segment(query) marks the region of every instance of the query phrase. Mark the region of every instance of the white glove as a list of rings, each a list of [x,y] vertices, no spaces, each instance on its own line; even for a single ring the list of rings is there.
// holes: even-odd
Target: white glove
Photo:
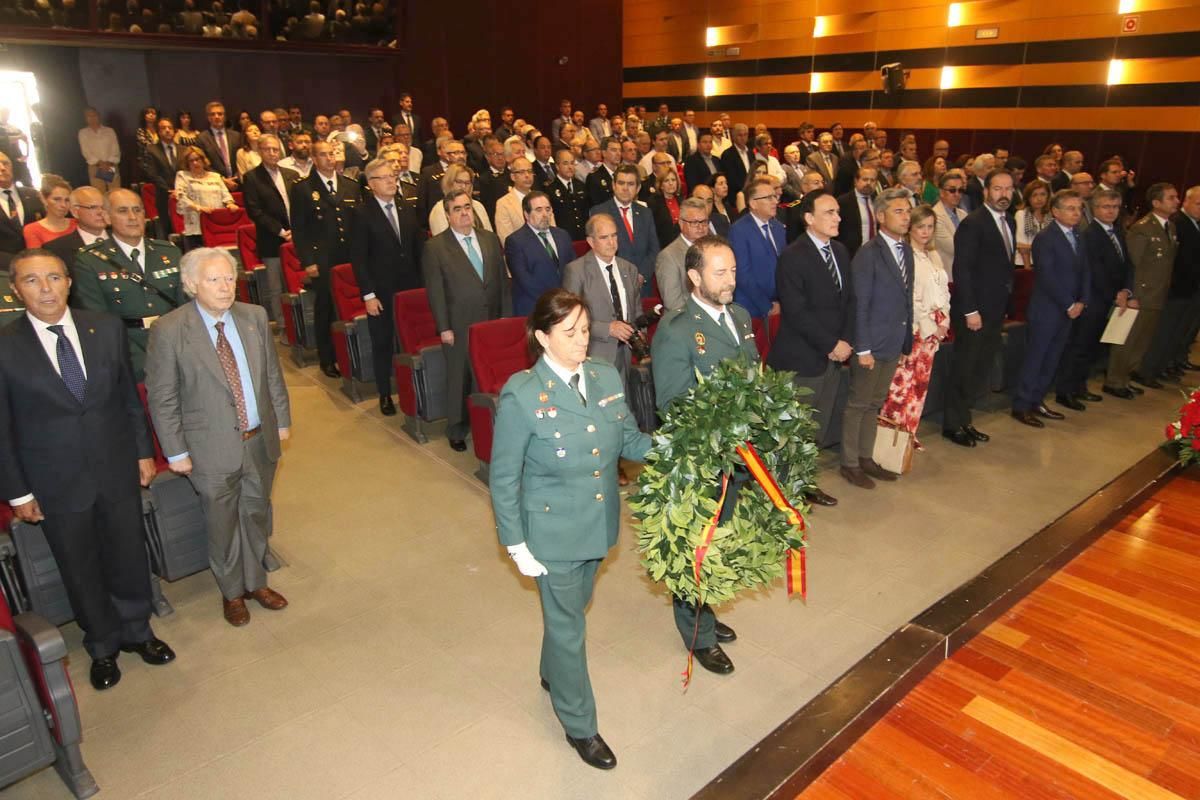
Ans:
[[[548,574],[548,571],[543,564],[536,560],[525,542],[506,548],[521,574],[530,577],[536,577]]]

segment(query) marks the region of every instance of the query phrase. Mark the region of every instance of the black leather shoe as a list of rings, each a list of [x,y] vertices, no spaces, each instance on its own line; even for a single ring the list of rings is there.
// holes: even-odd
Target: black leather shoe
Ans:
[[[1061,420],[1065,419],[1065,415],[1051,409],[1044,404],[1039,404],[1034,410],[1037,415],[1044,418],[1054,420]]]
[[[567,734],[566,738],[569,744],[574,748],[585,763],[595,768],[608,770],[614,768],[617,762],[615,756],[600,735],[598,733],[593,736],[581,739],[576,739]]]
[[[550,684],[543,678],[541,678],[540,681],[541,688],[547,692],[551,691],[550,690]]]
[[[1137,373],[1130,373],[1130,379],[1147,388],[1154,389],[1160,389],[1164,387],[1156,378],[1146,378]]]
[[[1184,370],[1189,371],[1200,371],[1200,365],[1198,365],[1189,361],[1185,361],[1180,365]]]
[[[173,650],[164,642],[156,637],[152,637],[146,641],[134,644],[124,644],[120,646],[121,651],[129,653],[137,653],[145,663],[153,665],[163,665],[175,660],[176,656]]]
[[[866,475],[876,480],[888,482],[897,480],[897,475],[880,467],[872,458],[859,458],[859,466]]]
[[[1013,418],[1026,425],[1037,428],[1045,428],[1045,423],[1032,411],[1014,411],[1012,413]]]
[[[1084,411],[1087,407],[1082,400],[1075,397],[1062,395],[1056,395],[1056,403],[1061,406],[1077,411]]]
[[[719,621],[715,621],[715,636],[718,642],[723,642],[727,643],[737,640],[737,633],[729,626]]]
[[[339,367],[335,364],[327,364],[320,367],[321,372],[328,377],[336,379],[340,379],[341,375]]]
[[[718,674],[730,674],[734,669],[734,665],[719,644],[714,644],[712,647],[694,650],[694,658],[708,671]]]
[[[1089,402],[1101,402],[1104,398],[1100,395],[1089,391],[1085,391],[1075,395],[1075,398],[1078,399]]]
[[[811,487],[804,492],[804,497],[810,504],[831,507],[837,505],[838,501],[837,499],[816,487]]]
[[[978,430],[972,425],[965,425],[964,429],[977,443],[985,443],[990,441],[990,436]]]
[[[464,452],[466,449],[466,442],[462,439],[450,439],[449,444],[452,449],[457,452]]]
[[[379,403],[381,413],[385,416],[394,416],[396,413],[396,408],[389,394],[388,396],[381,396]]]
[[[964,427],[952,430],[944,430],[942,433],[943,437],[963,447],[976,447],[976,440]]]
[[[93,660],[90,671],[90,682],[97,691],[102,691],[116,685],[121,680],[121,673],[117,663],[117,656],[113,656]]]
[[[1122,399],[1131,400],[1135,398],[1135,393],[1128,388],[1116,387],[1111,387],[1106,385],[1102,387],[1102,391],[1106,394],[1112,395]]]

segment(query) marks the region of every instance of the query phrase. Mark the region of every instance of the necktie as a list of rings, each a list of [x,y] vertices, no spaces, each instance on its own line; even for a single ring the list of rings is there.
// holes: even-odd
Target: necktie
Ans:
[[[175,162],[174,150],[173,145],[167,145],[166,152],[168,163],[169,165],[174,166]]]
[[[4,190],[8,207],[7,212],[8,216],[12,219],[17,219],[17,207],[12,188]]]
[[[328,189],[331,195],[337,194],[335,189],[334,184],[332,179],[328,179],[327,182]]]
[[[68,389],[78,402],[83,403],[85,399],[86,389],[86,379],[81,365],[71,343],[65,335],[64,326],[60,324],[48,326],[49,330],[57,336],[56,352],[60,373]]]
[[[394,204],[388,203],[385,207],[386,213],[389,223],[398,239],[400,238],[400,231],[394,209]]]
[[[1011,234],[1006,220],[1002,218],[998,222],[1001,231],[1007,254],[1009,259],[1012,259],[1014,254]]]
[[[621,207],[621,213],[630,243],[632,244],[634,240],[634,233],[629,216],[629,207]]]
[[[472,236],[466,236],[464,239],[466,246],[468,257],[472,264],[479,278],[482,280],[484,275],[483,262],[479,252],[474,245],[472,241]]]
[[[825,153],[824,159],[827,167],[827,171],[832,175],[832,163],[831,156]]]
[[[1067,230],[1067,239],[1072,249],[1073,253],[1077,253],[1077,248],[1076,235],[1074,230]]]
[[[1124,260],[1124,252],[1119,240],[1113,228],[1109,228],[1107,231],[1108,236],[1112,242],[1119,256]]]
[[[895,246],[897,262],[899,267],[902,279],[906,283],[907,281],[907,273],[905,265],[905,255],[903,243],[897,242]]]
[[[737,343],[737,339],[736,332],[731,328],[727,322],[728,318],[725,312],[723,311],[719,313],[717,321],[719,326],[726,332],[732,334],[734,343]]]
[[[761,227],[765,238],[776,255],[778,256],[779,253],[778,248],[771,234],[768,223],[763,223]]]
[[[957,229],[960,223],[960,219],[957,215],[957,210],[953,209],[948,210],[948,215],[951,221],[954,228]]]
[[[216,133],[219,150],[223,161],[224,170],[223,175],[230,176],[230,164],[228,148],[226,139],[224,129],[218,129]]]
[[[587,405],[587,401],[580,388],[580,373],[576,373],[571,376],[569,383],[579,397],[580,401],[585,408]]]
[[[875,221],[871,206],[870,199],[867,197],[859,195],[861,201],[864,207],[864,214],[867,218],[869,238],[874,238],[876,233]]]
[[[219,321],[214,324],[217,331],[216,348],[217,355],[234,398],[238,419],[239,430],[246,431],[248,427],[248,419],[244,394],[241,380],[233,350],[224,333],[225,321]]]
[[[553,261],[557,261],[557,258],[546,231],[538,232],[538,235],[547,253]]]
[[[830,246],[827,244],[822,248],[822,252],[826,266],[839,292],[843,289],[839,272]]]
[[[138,273],[144,272],[139,257],[139,250],[135,248],[131,250],[130,259]]]
[[[605,268],[607,272],[614,313],[614,319],[620,321],[624,321],[624,316],[618,286],[615,278],[612,264],[608,264]]]

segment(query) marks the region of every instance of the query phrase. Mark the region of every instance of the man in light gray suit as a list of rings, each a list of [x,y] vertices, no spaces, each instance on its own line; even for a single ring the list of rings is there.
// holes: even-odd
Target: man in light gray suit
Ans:
[[[637,284],[638,270],[632,263],[617,256],[618,239],[616,222],[610,215],[599,213],[589,218],[585,231],[592,251],[566,265],[563,274],[563,288],[580,295],[588,301],[590,312],[590,339],[588,353],[590,357],[613,364],[626,382],[630,358],[629,339],[635,331],[631,323],[641,312]]]
[[[655,275],[661,300],[665,311],[675,311],[683,308],[692,293],[692,287],[685,268],[685,255],[695,241],[709,234],[709,202],[699,197],[691,197],[680,204],[679,221],[680,235],[667,247],[660,252],[656,261]]]
[[[210,566],[223,595],[225,620],[236,627],[248,624],[250,616],[244,600],[250,597],[269,610],[281,610],[288,602],[268,586],[263,562],[267,551],[270,493],[283,438],[289,438],[291,425],[289,400],[264,307],[236,302],[236,264],[226,250],[200,247],[187,253],[180,264],[184,290],[195,299],[160,318],[151,328],[147,353],[145,382],[155,430],[173,472],[187,476],[200,496],[208,529]]]

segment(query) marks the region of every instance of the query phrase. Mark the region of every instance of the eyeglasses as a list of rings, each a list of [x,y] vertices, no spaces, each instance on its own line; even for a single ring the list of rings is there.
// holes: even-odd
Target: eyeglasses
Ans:
[[[707,226],[709,221],[708,219],[701,219],[691,220],[685,219],[681,217],[679,221],[682,224],[695,225],[702,226]]]
[[[762,196],[751,198],[751,201],[766,200],[764,201],[778,202],[780,198],[773,194],[771,195]]]
[[[942,189],[943,192],[950,194],[962,194],[964,191],[964,189],[960,187],[956,188],[947,187]]]
[[[511,174],[515,175],[528,174],[532,174],[533,171],[531,167],[527,169],[520,169],[510,170]]]
[[[99,210],[103,208],[103,206],[98,204],[93,205],[76,205],[72,208],[89,211],[94,211]]]

